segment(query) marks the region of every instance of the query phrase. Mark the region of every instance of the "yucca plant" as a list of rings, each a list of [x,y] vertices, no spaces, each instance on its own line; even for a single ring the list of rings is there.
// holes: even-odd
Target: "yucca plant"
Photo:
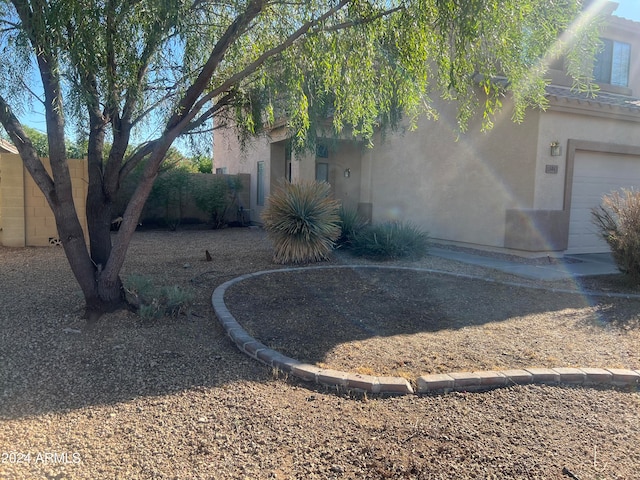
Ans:
[[[592,219],[602,237],[607,242],[611,249],[613,257],[620,271],[629,277],[632,282],[640,285],[640,191],[622,189],[622,194],[616,191],[603,197],[602,203],[599,207],[592,209]]]
[[[330,198],[330,185],[325,182],[308,182],[296,183],[282,182],[270,196],[262,216],[264,227],[274,244],[274,261],[281,264],[314,262],[326,260],[340,235],[339,203]]]
[[[353,238],[351,250],[356,255],[382,260],[400,258],[422,258],[427,252],[429,242],[427,233],[411,223],[395,222],[388,222],[366,227]]]
[[[345,247],[351,246],[353,240],[358,233],[367,225],[368,221],[354,209],[341,206],[339,211],[339,215],[341,224],[341,234],[337,241],[338,245]]]

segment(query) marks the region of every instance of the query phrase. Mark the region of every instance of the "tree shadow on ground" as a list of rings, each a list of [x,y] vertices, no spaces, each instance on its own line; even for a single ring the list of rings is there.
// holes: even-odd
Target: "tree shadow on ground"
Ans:
[[[328,354],[336,345],[378,337],[388,337],[446,330],[457,330],[529,315],[584,308],[596,302],[578,293],[573,294],[523,287],[456,276],[403,269],[388,269],[345,267],[337,269],[310,269],[285,273],[271,273],[248,279],[233,285],[226,292],[225,303],[238,322],[253,336],[275,350],[304,362],[313,363],[323,362]],[[630,326],[638,324],[637,299],[631,307],[626,301],[604,302],[598,313],[598,321],[602,324]]]
[[[87,328],[78,316],[79,301],[70,279],[32,295],[31,304],[7,303],[0,319],[0,419],[12,419],[66,411],[99,405],[112,405],[142,397],[161,397],[195,389],[229,385],[239,382],[267,382],[273,379],[272,372],[237,350],[218,323],[208,301],[211,291],[226,278],[211,278],[199,288],[200,303],[189,316],[163,319],[144,324],[131,312],[106,315],[94,328]],[[240,323],[259,339],[285,354],[306,362],[320,362],[336,344],[364,339],[461,328],[504,320],[517,315],[586,306],[586,300],[578,295],[563,295],[454,277],[402,270],[342,268],[263,275],[238,283],[229,289],[225,298],[227,304]],[[607,310],[607,315],[624,323],[630,314],[613,306]],[[26,289],[26,285],[2,285],[8,299],[14,289]],[[182,258],[176,265],[182,268]]]

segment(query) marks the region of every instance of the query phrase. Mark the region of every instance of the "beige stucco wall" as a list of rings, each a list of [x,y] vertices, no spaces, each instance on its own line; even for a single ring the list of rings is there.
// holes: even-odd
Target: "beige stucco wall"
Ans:
[[[25,223],[24,200],[25,193],[24,184],[24,178],[25,172],[20,158],[14,154],[0,154],[0,244],[13,247],[25,247]]]
[[[536,150],[539,112],[529,111],[523,124],[516,125],[510,120],[511,111],[509,103],[505,101],[505,107],[496,120],[495,127],[487,133],[480,132],[479,118],[473,121],[467,133],[458,136],[454,109],[448,105],[440,105],[441,118],[436,122],[425,119],[420,120],[416,131],[390,135],[383,141],[379,136],[375,139],[376,147],[371,153],[371,188],[369,192],[362,190],[363,195],[370,195],[373,205],[373,221],[401,220],[414,222],[428,231],[433,238],[501,247],[504,243],[506,209],[532,208],[534,199],[534,173],[536,166]],[[368,162],[365,154],[365,171]]]
[[[640,96],[640,63],[638,60],[638,52],[640,49],[640,23],[616,17],[612,17],[602,33],[601,37],[630,44],[631,54],[631,62],[629,74],[629,84],[628,86],[631,90],[630,94],[634,96]]]
[[[0,154],[0,222],[1,234],[0,241],[2,245],[15,247],[28,246],[47,246],[59,238],[53,214],[42,193],[24,167],[20,155],[10,154]],[[74,201],[78,215],[86,237],[86,195],[88,182],[87,165],[85,160],[69,160],[68,164],[72,180]],[[50,171],[48,159],[42,159],[46,169]]]
[[[357,209],[358,205],[361,201],[361,184],[360,180],[361,176],[361,160],[363,147],[360,142],[352,141],[338,141],[335,148],[331,148],[329,152],[329,158],[325,159],[329,162],[329,182],[332,187],[332,191],[335,198],[340,200],[345,208],[352,209]],[[320,161],[326,160],[320,158],[316,161]],[[348,177],[344,174],[348,170]]]
[[[216,130],[214,136],[214,168],[227,168],[228,174],[247,173],[251,174],[250,197],[251,221],[260,223],[264,206],[257,205],[257,165],[259,161],[265,161],[264,184],[265,200],[287,173],[287,162],[285,150],[287,132],[285,128],[278,128],[247,143],[243,150],[233,129]],[[356,209],[361,199],[361,178],[360,174],[362,150],[362,142],[340,140],[336,142],[331,142],[328,158],[316,158],[313,153],[291,154],[291,181],[315,180],[316,161],[329,163],[329,181],[332,186],[333,195],[342,201],[345,206]],[[351,175],[347,178],[344,173],[347,168]]]
[[[257,164],[259,160],[265,162],[264,183],[266,199],[270,192],[271,167],[270,169],[271,139],[266,134],[246,143],[244,150],[240,144],[234,130],[230,128],[215,131],[214,135],[213,162],[214,171],[218,168],[227,168],[227,174],[249,173],[250,177],[249,195],[250,199],[249,213],[251,222],[259,221],[264,206],[257,205]]]
[[[560,210],[564,209],[567,145],[569,139],[590,141],[621,145],[640,146],[640,122],[618,120],[599,116],[588,116],[584,114],[574,114],[566,112],[557,112],[552,109],[540,117],[540,121],[535,180],[535,198],[534,209]],[[562,155],[555,157],[550,155],[550,141],[558,141],[562,148]],[[545,166],[549,164],[558,166],[558,174],[545,173]]]

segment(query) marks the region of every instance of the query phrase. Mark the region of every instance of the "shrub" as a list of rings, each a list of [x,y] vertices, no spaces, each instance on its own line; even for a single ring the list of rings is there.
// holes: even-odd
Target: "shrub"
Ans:
[[[367,227],[354,237],[352,244],[352,250],[355,255],[377,259],[414,258],[421,258],[426,254],[428,246],[428,235],[416,226],[409,223],[395,222],[389,222]]]
[[[338,245],[347,247],[351,246],[353,240],[358,233],[367,225],[368,221],[357,212],[357,210],[345,208],[341,205],[339,212],[341,227],[341,234],[337,241]]]
[[[623,189],[621,194],[617,191],[604,196],[602,204],[592,210],[592,219],[602,237],[607,242],[611,249],[613,257],[620,271],[626,275],[635,283],[640,283],[640,191]]]
[[[327,259],[329,254],[340,235],[339,203],[329,197],[330,193],[330,185],[325,182],[306,182],[294,184],[284,181],[269,198],[262,216],[265,229],[273,242],[275,250],[274,261],[278,263],[300,263],[321,261]]]
[[[187,311],[193,302],[193,293],[178,286],[155,287],[148,277],[133,275],[125,278],[124,285],[128,301],[137,308],[139,314],[142,319],[147,320],[169,316],[175,317]]]
[[[214,229],[222,228],[225,224],[225,219],[228,211],[236,202],[238,192],[242,189],[242,184],[239,177],[215,175],[204,175],[204,174],[194,179],[193,186],[193,194],[195,202],[198,208],[209,215],[211,223]]]
[[[182,212],[190,186],[190,181],[191,175],[187,166],[170,166],[159,175],[154,184],[146,204],[147,210],[158,212],[163,218],[166,225],[171,231],[175,231],[181,223],[182,216]]]

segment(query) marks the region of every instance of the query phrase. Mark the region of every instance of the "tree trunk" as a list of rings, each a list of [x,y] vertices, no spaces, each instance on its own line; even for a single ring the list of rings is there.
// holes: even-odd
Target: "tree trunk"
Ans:
[[[108,260],[111,249],[111,240],[112,200],[106,187],[104,179],[103,158],[105,130],[106,126],[102,118],[90,110],[90,128],[87,157],[88,167],[88,186],[86,204],[86,214],[90,248],[90,256],[97,270],[101,270]]]

